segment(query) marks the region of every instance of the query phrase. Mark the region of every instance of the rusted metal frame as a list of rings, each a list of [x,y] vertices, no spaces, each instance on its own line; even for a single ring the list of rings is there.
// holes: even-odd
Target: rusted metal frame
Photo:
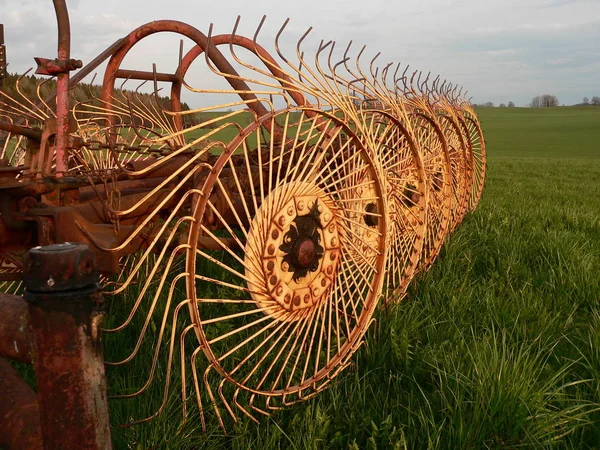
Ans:
[[[16,361],[31,364],[35,355],[35,351],[29,326],[29,317],[28,306],[22,297],[8,294],[0,293],[0,327],[0,357],[4,357]]]
[[[25,298],[0,293],[0,357],[7,357],[33,365],[36,373],[37,395],[17,374],[7,361],[0,358],[0,390],[2,397],[0,404],[0,446],[9,449],[47,449],[82,448],[98,450],[112,449],[110,433],[103,352],[100,337],[100,326],[103,314],[94,254],[85,244],[68,244],[37,247],[28,254],[25,266]]]
[[[0,120],[0,130],[15,134],[21,135],[39,142],[41,139],[42,134],[41,130],[34,129],[25,127],[15,124],[11,122]]]
[[[3,24],[0,24],[0,87],[2,87],[3,82],[6,75],[6,69],[7,65],[6,58],[6,49],[4,43],[4,28]]]
[[[56,145],[55,149],[56,159],[56,176],[60,177],[68,168],[68,152],[67,154],[70,103],[69,98],[69,71],[57,74],[56,118],[57,122],[56,133]],[[68,12],[65,0],[53,0],[58,26],[58,62],[64,61],[66,63],[70,58],[70,26]]]
[[[180,80],[176,74],[158,73],[143,71],[123,69],[120,69],[115,72],[115,78],[129,79],[144,80],[150,81],[154,80],[162,82],[169,82],[176,83]]]
[[[34,391],[18,374],[8,361],[0,357],[0,392],[2,392],[2,400],[0,406],[0,447],[7,450],[17,449],[38,450],[43,448],[39,408],[37,397]],[[22,298],[18,297],[26,310],[28,305]],[[2,308],[3,297],[0,297],[0,308]],[[3,316],[3,321],[10,318]],[[26,362],[31,363],[31,359]]]
[[[28,302],[31,332],[36,350],[34,361],[44,449],[84,448],[89,449],[112,449],[110,434],[103,352],[100,336],[100,326],[102,319],[102,297],[98,290],[98,274],[95,268],[95,255],[83,244],[70,243],[32,249],[26,259],[25,298]]]

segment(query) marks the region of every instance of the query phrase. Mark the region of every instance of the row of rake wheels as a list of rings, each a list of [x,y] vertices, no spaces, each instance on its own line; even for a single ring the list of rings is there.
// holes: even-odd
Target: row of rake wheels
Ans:
[[[103,252],[121,252],[137,240],[145,243],[121,258],[118,274],[104,274],[105,293],[127,303],[121,314],[108,318],[107,340],[129,337],[110,366],[128,365],[147,349],[153,357],[141,387],[114,395],[125,399],[151,392],[152,384],[164,382],[164,396],[155,414],[133,423],[149,420],[165,409],[172,384],[180,384],[184,419],[193,396],[204,430],[208,413],[224,430],[242,414],[253,419],[318,394],[346,367],[361,344],[378,306],[402,300],[413,277],[430,269],[447,238],[480,200],[485,178],[486,156],[481,128],[473,108],[452,89],[437,85],[414,88],[405,78],[394,80],[394,88],[388,88],[383,75],[357,76],[347,66],[343,78],[331,63],[329,72],[319,64],[320,47],[312,71],[304,60],[286,71],[254,41],[253,51],[270,71],[243,64],[233,50],[233,42],[253,42],[235,35],[215,36],[215,45],[229,43],[235,60],[258,77],[226,74],[207,64],[217,75],[249,84],[229,91],[243,100],[224,104],[251,108],[249,125],[240,125],[235,111],[185,130],[180,126],[187,112],[148,104],[114,92],[114,79],[105,76],[103,103],[77,104],[72,111],[76,123],[71,134],[84,143],[70,151],[67,178],[92,180],[86,196],[100,199],[106,221],[125,237],[117,247],[101,248],[90,231],[85,236]],[[127,208],[120,206],[124,196],[117,186],[118,175],[138,179],[153,177],[161,168],[170,167],[142,199]],[[26,138],[8,134],[1,153],[14,166],[29,165]],[[40,109],[30,101],[21,109],[31,115],[31,124],[55,116],[46,103]],[[17,260],[3,253],[3,273],[19,271]],[[179,72],[202,52],[195,49],[180,63]],[[6,117],[14,117],[20,101],[11,98]],[[2,291],[18,291],[19,282],[3,282]],[[181,383],[173,382],[174,367],[180,365]],[[153,202],[149,213],[136,215],[137,210]],[[216,138],[223,131],[234,131],[228,140]],[[284,107],[276,109],[273,95],[284,100]],[[156,368],[164,357],[166,372],[161,374]],[[183,84],[191,93],[211,93]],[[271,99],[257,98],[270,89]],[[210,123],[210,132],[196,134]]]

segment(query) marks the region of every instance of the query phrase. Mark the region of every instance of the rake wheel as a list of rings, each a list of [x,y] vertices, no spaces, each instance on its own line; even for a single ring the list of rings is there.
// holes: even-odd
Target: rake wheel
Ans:
[[[462,220],[467,210],[470,191],[470,183],[467,166],[468,162],[466,144],[463,138],[462,131],[459,125],[452,116],[443,111],[438,111],[438,119],[447,143],[451,167],[452,179],[452,201],[451,218],[449,232],[454,231]]]
[[[435,121],[425,113],[416,111],[410,114],[410,119],[415,134],[420,146],[426,176],[428,197],[425,239],[421,259],[419,263],[418,272],[426,271],[432,265],[439,253],[444,242],[449,229],[452,207],[452,178],[450,157],[443,133]]]
[[[238,418],[232,406],[253,418],[254,411],[262,414],[318,393],[343,368],[362,340],[378,301],[384,277],[387,218],[383,187],[373,160],[348,127],[334,115],[306,108],[293,108],[263,117],[235,138],[215,164],[198,200],[190,233],[187,261],[187,286],[194,329],[207,362],[193,365],[195,381],[200,379],[197,372],[203,370],[204,394],[197,394],[211,403],[222,427],[226,427],[221,411],[226,410],[235,422]],[[201,241],[207,237],[221,243],[223,250],[210,252],[202,248]],[[355,196],[359,184],[371,195],[367,208],[364,196]]]
[[[365,111],[359,121],[366,125],[365,136],[360,136],[368,147],[369,146],[380,162],[390,210],[386,280],[385,286],[388,290],[385,296],[387,302],[398,301],[402,299],[417,267],[423,246],[426,225],[425,221],[427,205],[427,197],[423,164],[418,145],[410,133],[399,120],[391,114],[381,111]]]
[[[485,143],[482,130],[479,122],[475,114],[466,110],[464,115],[464,119],[467,131],[472,157],[472,187],[469,199],[469,210],[473,211],[478,204],[482,194],[485,181],[486,169],[486,152]]]

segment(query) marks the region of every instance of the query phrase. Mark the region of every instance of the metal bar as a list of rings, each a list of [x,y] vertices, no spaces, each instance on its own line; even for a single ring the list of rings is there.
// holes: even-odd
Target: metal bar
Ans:
[[[179,77],[175,74],[159,73],[155,73],[147,71],[143,71],[123,69],[120,69],[115,72],[115,78],[131,79],[144,80],[152,80],[156,79],[157,81],[166,82],[171,82],[175,83],[179,81]]]
[[[43,448],[40,421],[39,407],[36,395],[17,373],[7,360],[0,358],[0,392],[2,392],[2,399],[0,403],[0,448],[11,450],[24,449],[35,450]]]
[[[4,43],[4,31],[3,24],[0,24],[0,88],[2,86],[3,81],[7,74],[6,71],[7,62],[6,59],[6,51]]]
[[[68,145],[69,113],[69,79],[70,75],[68,69],[66,71],[57,75],[57,83],[56,90],[57,94],[56,103],[56,147],[55,151],[56,157],[56,175],[61,176],[68,168],[68,156],[67,149]],[[70,25],[67,7],[65,0],[53,0],[58,24],[58,61],[67,64],[70,58]]]
[[[0,130],[6,131],[14,134],[18,134],[37,141],[38,143],[41,139],[42,131],[25,127],[6,121],[0,120]]]
[[[95,268],[95,254],[84,244],[66,243],[34,248],[28,254],[25,261],[25,297],[29,305],[29,312],[32,334],[36,349],[35,366],[42,433],[45,450],[73,448],[98,449],[112,449],[111,445],[103,354],[99,331],[103,314],[101,310],[102,298],[98,290],[98,274]]]

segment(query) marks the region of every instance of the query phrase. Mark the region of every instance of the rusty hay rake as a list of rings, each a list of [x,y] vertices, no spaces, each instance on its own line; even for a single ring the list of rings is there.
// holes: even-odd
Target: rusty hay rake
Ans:
[[[145,348],[154,355],[138,390],[117,394],[124,399],[150,393],[150,387],[162,383],[163,399],[154,414],[137,421],[150,420],[165,409],[175,384],[181,393],[184,421],[190,408],[197,408],[204,429],[207,413],[224,429],[244,415],[253,420],[321,392],[346,365],[362,343],[378,303],[400,301],[414,275],[431,267],[445,240],[480,200],[485,178],[486,154],[480,123],[460,88],[395,64],[377,67],[377,57],[365,65],[350,45],[338,52],[335,42],[321,42],[310,58],[302,48],[309,31],[297,42],[295,55],[285,56],[280,46],[287,22],[278,33],[271,52],[259,43],[262,21],[252,39],[237,34],[239,17],[231,33],[212,36],[182,22],[158,21],[143,25],[110,47],[86,67],[70,57],[70,29],[65,1],[54,0],[59,26],[59,56],[53,60],[38,58],[38,74],[51,76],[56,95],[44,99],[44,80],[34,93],[23,91],[21,78],[11,91],[0,89],[0,277],[2,292],[19,292],[25,252],[35,246],[67,242],[85,242],[95,253],[105,292],[115,302],[127,302],[127,313],[103,332],[136,336],[111,365],[131,365]],[[194,43],[186,54],[181,46],[179,62],[173,73],[123,69],[122,62],[141,40],[161,32],[175,32]],[[108,58],[100,95],[91,93],[88,101],[74,102],[69,92],[86,75]],[[193,85],[186,75],[195,64],[227,84],[218,90]],[[137,79],[150,83],[152,91],[116,89],[128,87]],[[203,107],[183,110],[182,94]],[[165,86],[171,91],[167,102],[158,94]],[[182,374],[179,384],[172,380],[175,369]],[[167,373],[158,375],[159,360]]]

